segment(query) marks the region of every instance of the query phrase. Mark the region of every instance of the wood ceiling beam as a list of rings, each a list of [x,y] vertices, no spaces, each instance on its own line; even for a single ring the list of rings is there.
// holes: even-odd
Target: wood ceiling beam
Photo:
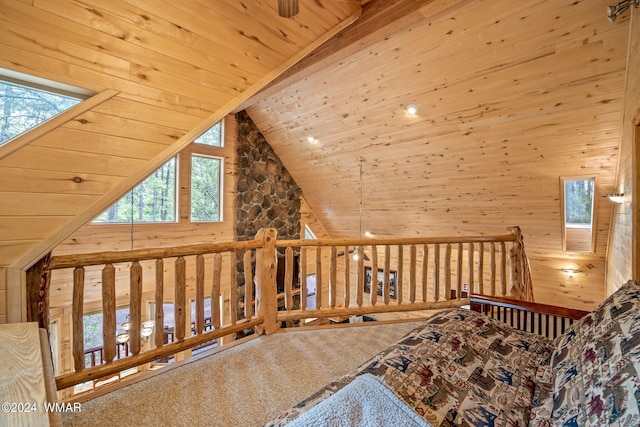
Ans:
[[[239,105],[233,112],[241,111],[252,105],[269,97],[295,82],[303,79],[329,65],[340,61],[359,51],[367,48],[391,35],[425,19],[435,19],[445,13],[468,4],[472,0],[370,0],[362,3],[362,15],[357,22],[341,31],[325,43],[317,47],[314,51],[285,72],[255,95]]]

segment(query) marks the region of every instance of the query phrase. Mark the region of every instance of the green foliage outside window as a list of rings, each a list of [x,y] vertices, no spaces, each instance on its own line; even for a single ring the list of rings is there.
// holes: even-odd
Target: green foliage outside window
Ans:
[[[221,128],[221,122],[219,122],[212,127],[193,141],[197,143],[211,146],[222,147]]]
[[[80,99],[6,82],[0,81],[0,122],[0,145],[36,126],[79,103]]]
[[[96,223],[141,223],[176,222],[176,162],[174,158],[161,167],[152,175],[113,205],[93,221]]]
[[[594,190],[594,179],[586,179],[582,180],[577,180],[565,181],[565,223],[570,224],[591,225],[592,221],[592,217]]]
[[[208,157],[193,155],[191,167],[191,220],[196,222],[211,221],[220,221],[220,206],[221,160],[217,158]]]

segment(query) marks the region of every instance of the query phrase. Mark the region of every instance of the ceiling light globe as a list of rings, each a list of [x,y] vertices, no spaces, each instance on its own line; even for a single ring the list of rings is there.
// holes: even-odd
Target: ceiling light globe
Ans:
[[[415,115],[417,114],[419,110],[416,104],[409,104],[406,108],[407,114],[411,115]]]

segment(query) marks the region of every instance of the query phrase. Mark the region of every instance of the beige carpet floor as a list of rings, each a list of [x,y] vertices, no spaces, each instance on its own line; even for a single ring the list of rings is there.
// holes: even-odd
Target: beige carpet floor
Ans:
[[[284,332],[258,338],[216,354],[209,356],[83,403],[81,412],[63,414],[64,426],[195,426],[260,426],[334,379],[349,372],[403,336],[419,324],[414,322],[325,330]]]

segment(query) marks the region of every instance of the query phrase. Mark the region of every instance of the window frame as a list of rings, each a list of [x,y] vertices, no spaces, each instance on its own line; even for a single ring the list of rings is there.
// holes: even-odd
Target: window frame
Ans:
[[[562,247],[563,252],[588,253],[595,253],[596,222],[597,202],[596,192],[597,186],[597,177],[594,175],[583,175],[581,176],[566,176],[560,177],[560,195]],[[591,221],[589,227],[573,226],[573,223],[568,224],[566,221],[566,201],[565,186],[566,182],[579,181],[585,181],[588,180],[593,180],[593,190],[591,208]],[[590,228],[590,241],[587,249],[572,249],[568,237],[567,229],[578,229],[581,228]]]
[[[189,184],[188,217],[190,223],[221,223],[225,220],[223,214],[224,208],[224,176],[225,158],[219,155],[209,154],[212,150],[210,149],[220,149],[223,147],[212,146],[196,143],[189,155],[189,176],[188,174]],[[218,203],[219,207],[218,218],[217,220],[194,220],[192,216],[192,201],[193,199],[192,184],[193,173],[192,168],[192,162],[194,157],[199,157],[217,160],[219,162],[218,175]],[[204,149],[200,148],[202,147],[207,147]]]

